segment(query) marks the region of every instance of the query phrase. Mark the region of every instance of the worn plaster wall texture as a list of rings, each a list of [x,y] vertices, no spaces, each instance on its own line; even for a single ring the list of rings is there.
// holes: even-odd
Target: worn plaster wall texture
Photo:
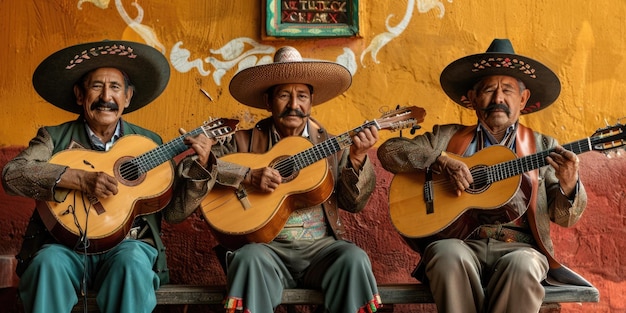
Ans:
[[[50,53],[69,45],[106,39],[120,39],[144,42],[162,51],[171,62],[172,76],[167,89],[152,105],[125,116],[129,121],[155,129],[166,141],[175,138],[179,127],[193,129],[209,117],[232,117],[240,119],[242,127],[247,127],[269,114],[262,110],[248,108],[234,101],[228,91],[228,81],[241,68],[270,61],[276,47],[293,44],[307,58],[336,61],[347,66],[353,74],[353,85],[344,95],[314,108],[313,115],[333,133],[341,133],[379,116],[383,112],[398,105],[417,105],[425,108],[428,114],[422,126],[427,131],[435,124],[452,122],[475,123],[473,113],[453,104],[439,88],[439,74],[446,65],[459,57],[484,51],[493,38],[510,38],[517,52],[533,57],[551,67],[562,80],[561,96],[550,108],[522,118],[522,122],[565,143],[589,136],[597,129],[626,115],[621,102],[626,92],[623,50],[626,44],[623,17],[626,12],[626,3],[621,0],[592,1],[544,0],[530,1],[446,0],[359,1],[360,32],[357,38],[270,40],[262,37],[264,1],[191,0],[182,2],[159,0],[89,0],[0,1],[0,39],[4,44],[0,51],[0,66],[5,74],[0,76],[0,146],[25,146],[39,126],[57,124],[77,117],[45,103],[31,87],[33,69]],[[569,247],[558,252],[570,263],[583,268],[589,279],[600,287],[603,301],[598,305],[566,306],[568,312],[579,312],[585,308],[600,311],[626,311],[626,304],[619,295],[624,289],[623,243],[624,203],[623,158],[599,159],[593,153],[583,176],[585,183],[596,184],[599,193],[580,224],[573,230],[556,230],[559,244]],[[369,249],[382,249],[398,239],[392,231],[373,247],[364,229],[391,227],[382,220],[385,212],[347,217],[357,242]],[[201,266],[173,258],[171,262],[182,272],[174,274],[175,279],[203,282],[223,282],[223,277],[201,271]],[[183,251],[190,251],[212,267],[216,266],[207,247],[186,237],[171,237],[170,244]],[[375,253],[376,257],[389,262],[399,259],[408,264],[413,255],[404,246],[392,246],[392,253]],[[382,280],[410,279],[406,270],[386,272],[389,265],[375,264]],[[184,224],[171,227],[171,234],[192,230],[204,232],[202,221],[191,219]],[[0,249],[12,250],[16,243],[16,234],[12,232]],[[391,177],[380,172],[381,193]],[[384,194],[369,207],[385,207]],[[381,131],[381,142],[397,133]],[[22,226],[8,223],[1,228]],[[200,91],[201,87],[210,95],[211,100]],[[12,207],[13,199],[1,206]]]

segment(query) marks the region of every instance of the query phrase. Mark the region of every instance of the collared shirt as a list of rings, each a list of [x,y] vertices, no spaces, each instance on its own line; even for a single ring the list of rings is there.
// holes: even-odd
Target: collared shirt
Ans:
[[[517,127],[517,123],[510,126],[506,129],[505,135],[501,141],[499,141],[479,122],[474,139],[468,148],[466,152],[466,156],[469,156],[484,148],[495,145],[502,145],[507,147],[514,151],[515,151],[515,135]]]
[[[87,123],[85,123],[85,127],[90,139],[92,144],[97,150],[104,151],[108,151],[112,147],[116,140],[121,137],[121,120],[118,120],[116,128],[113,136],[108,142],[104,143],[91,129]]]

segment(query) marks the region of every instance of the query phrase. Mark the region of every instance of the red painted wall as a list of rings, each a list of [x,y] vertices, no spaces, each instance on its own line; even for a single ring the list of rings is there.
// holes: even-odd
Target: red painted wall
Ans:
[[[626,310],[626,302],[621,295],[626,291],[625,277],[626,265],[623,255],[626,251],[626,231],[624,226],[626,205],[626,177],[622,174],[626,169],[626,158],[615,155],[611,158],[595,152],[590,152],[580,156],[581,162],[581,179],[588,190],[589,204],[584,216],[575,227],[568,229],[554,227],[553,231],[558,258],[592,282],[600,291],[600,303],[562,304],[562,312],[613,312]],[[408,248],[394,230],[388,216],[387,194],[392,175],[381,168],[373,151],[370,155],[378,169],[377,188],[366,209],[360,214],[343,213],[343,218],[348,229],[348,237],[368,252],[372,261],[378,283],[415,282],[410,273],[420,257]],[[168,249],[168,257],[172,283],[189,284],[225,284],[225,276],[212,250],[216,243],[205,222],[196,215],[177,225],[164,224],[163,237]],[[18,281],[13,275],[13,256],[18,252],[22,234],[33,208],[33,202],[24,198],[8,196],[0,189],[0,270],[0,307],[8,308],[9,312],[22,312],[17,306],[14,287]],[[434,305],[396,305],[396,312],[435,312]],[[0,166],[17,154],[21,147],[5,147],[0,149]],[[220,312],[219,308],[191,307],[186,312]],[[158,312],[182,312],[183,308],[177,307],[157,308]]]

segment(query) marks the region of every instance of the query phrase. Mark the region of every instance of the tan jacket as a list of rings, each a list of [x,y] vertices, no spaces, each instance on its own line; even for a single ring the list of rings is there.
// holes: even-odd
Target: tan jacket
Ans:
[[[372,164],[367,158],[362,167],[360,173],[356,173],[349,164],[348,157],[349,153],[346,149],[328,157],[329,166],[335,179],[335,188],[331,196],[322,204],[327,221],[332,230],[335,237],[341,239],[345,231],[338,212],[338,207],[353,213],[359,212],[364,208],[375,187],[376,182],[374,169]],[[213,153],[218,157],[235,152],[244,153],[264,153],[271,150],[274,144],[270,138],[272,130],[272,118],[268,118],[257,123],[253,129],[237,131],[235,135],[230,141],[214,146]],[[309,117],[308,130],[310,136],[309,140],[315,145],[327,139],[329,135],[323,127]],[[218,183],[230,185],[241,183],[248,168],[231,171],[231,177],[225,174],[218,162],[219,171],[218,178]],[[259,164],[259,168],[269,164]]]
[[[550,262],[550,279],[554,279],[560,282],[578,285],[590,285],[587,281],[564,266],[554,259],[554,249],[550,234],[550,221],[564,227],[573,226],[580,218],[587,204],[587,196],[583,184],[579,182],[579,189],[572,204],[562,193],[554,170],[551,166],[545,166],[539,169],[537,184],[538,188],[535,211],[528,215],[531,228],[536,228],[535,240],[538,244],[538,249],[546,255]],[[447,151],[450,140],[459,131],[466,130],[467,126],[455,124],[435,125],[432,132],[428,132],[410,139],[406,138],[393,138],[384,143],[378,150],[378,156],[384,168],[393,173],[413,171],[417,169],[424,169],[433,164],[442,151]],[[555,139],[537,132],[533,132],[537,152],[551,149],[558,144]]]

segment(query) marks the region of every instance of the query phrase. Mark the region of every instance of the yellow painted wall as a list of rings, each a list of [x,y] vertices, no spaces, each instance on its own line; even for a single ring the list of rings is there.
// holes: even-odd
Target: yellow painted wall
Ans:
[[[415,105],[424,107],[428,113],[423,129],[430,130],[433,124],[453,122],[474,123],[473,113],[452,103],[439,88],[439,73],[449,62],[468,54],[483,52],[494,37],[511,39],[517,52],[542,61],[557,73],[563,84],[561,96],[550,108],[523,118],[523,122],[536,129],[554,136],[564,143],[589,136],[599,127],[626,115],[622,101],[626,96],[626,65],[624,61],[626,46],[626,2],[622,0],[587,1],[557,0],[414,0],[360,1],[361,38],[273,41],[261,38],[263,1],[241,0],[117,0],[0,0],[0,145],[26,145],[39,126],[57,124],[76,117],[42,101],[31,86],[31,75],[36,66],[49,54],[68,45],[105,39],[118,39],[142,41],[161,49],[172,63],[172,76],[168,88],[152,105],[127,115],[128,120],[155,130],[166,140],[178,137],[178,127],[190,129],[197,127],[209,117],[237,117],[245,128],[268,114],[264,111],[249,108],[235,102],[228,92],[228,82],[238,69],[249,64],[236,58],[248,52],[258,60],[271,55],[276,47],[286,44],[299,48],[305,57],[344,62],[354,73],[353,85],[344,95],[315,108],[313,114],[334,133],[341,133],[379,116],[381,110],[399,105]],[[209,58],[227,63],[216,68]],[[199,91],[204,88],[212,97],[212,102]],[[398,134],[383,131],[383,139]],[[220,49],[229,49],[230,55],[219,54]]]

